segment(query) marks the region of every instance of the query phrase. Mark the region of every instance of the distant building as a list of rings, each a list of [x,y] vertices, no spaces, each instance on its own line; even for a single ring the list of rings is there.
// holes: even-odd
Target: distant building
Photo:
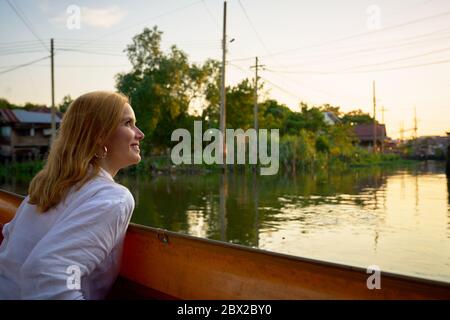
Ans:
[[[448,145],[448,136],[421,136],[416,139],[414,143],[413,156],[426,159],[431,159],[435,158],[440,159],[445,159],[446,152]]]
[[[329,111],[325,111],[324,113],[323,111],[324,120],[326,124],[331,125],[336,125],[336,124],[341,122],[341,121],[334,113]]]
[[[34,158],[45,155],[48,151],[50,146],[51,132],[51,114],[46,110],[43,112],[29,111],[17,109],[0,109],[0,158],[5,158],[13,160],[27,158]],[[55,119],[57,129],[61,121],[62,115],[58,112]]]
[[[357,137],[360,146],[373,150],[374,140],[374,124],[358,124],[353,127],[356,138]],[[376,148],[381,151],[382,142],[384,141],[386,147],[386,142],[391,140],[386,136],[386,129],[384,124],[376,124]]]

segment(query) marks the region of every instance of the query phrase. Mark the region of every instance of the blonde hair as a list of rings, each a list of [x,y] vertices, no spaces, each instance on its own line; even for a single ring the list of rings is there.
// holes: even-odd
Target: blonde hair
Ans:
[[[82,95],[72,102],[64,116],[56,137],[52,145],[44,167],[32,180],[29,187],[29,203],[37,205],[38,211],[43,213],[60,203],[65,197],[72,186],[76,186],[77,190],[99,173],[100,169],[99,159],[94,155],[97,151],[102,149],[105,143],[118,127],[123,115],[125,104],[129,102],[128,98],[120,93],[97,91]],[[90,164],[94,169],[89,173]]]

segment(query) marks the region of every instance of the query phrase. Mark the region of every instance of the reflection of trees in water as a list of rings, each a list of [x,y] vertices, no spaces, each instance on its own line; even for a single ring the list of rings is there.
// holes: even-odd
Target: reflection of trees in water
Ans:
[[[136,201],[136,208],[131,221],[141,224],[155,227],[159,227],[171,230],[185,232],[189,230],[187,215],[187,211],[198,209],[204,212],[215,212],[216,214],[211,220],[217,221],[218,215],[217,204],[218,189],[220,182],[217,175],[211,179],[204,179],[200,176],[198,180],[188,176],[159,176],[145,181],[141,181],[138,188],[135,187],[134,179],[123,180],[120,182],[128,187],[135,197],[137,201],[137,194],[140,202]],[[215,222],[208,220],[209,227],[214,226]],[[216,189],[216,198],[212,193]]]
[[[273,222],[278,225],[287,219],[281,212],[321,205],[354,205],[362,208],[369,213],[385,200],[383,191],[388,175],[402,173],[416,175],[437,172],[442,173],[444,169],[443,165],[429,162],[416,167],[397,169],[374,167],[360,168],[343,171],[318,171],[291,177],[280,174],[276,176],[261,176],[257,174],[229,174],[225,179],[220,175],[206,175],[160,176],[149,179],[144,177],[119,177],[115,179],[129,188],[136,200],[136,207],[132,222],[187,233],[198,227],[204,231],[204,237],[258,247],[259,228],[268,226]],[[22,182],[12,177],[0,185],[4,189],[18,193],[27,194],[28,181]],[[322,212],[311,215],[299,213],[294,219],[307,222],[312,219],[333,218],[333,212],[327,213]],[[450,207],[449,205],[448,220],[448,229],[450,238]],[[450,180],[448,180],[448,202],[450,205]]]
[[[27,195],[28,191],[29,182],[31,181],[31,178],[27,177],[18,178],[13,175],[11,175],[5,179],[1,179],[0,182],[0,189],[1,189],[15,193],[23,196]]]
[[[274,179],[263,177],[260,178],[259,189],[261,196],[261,206],[266,200],[276,208],[276,203],[278,203],[278,209],[282,207],[285,200],[300,207],[307,207],[312,205],[349,203],[361,206],[366,206],[366,202],[373,203],[374,191],[380,190],[386,183],[388,173],[378,168],[370,169],[356,169],[338,173],[334,172],[319,172],[312,174],[305,174],[293,178],[287,177],[278,177]],[[347,197],[347,195],[361,195],[362,193],[366,197]]]
[[[386,182],[386,172],[380,169],[368,168],[335,173],[331,172],[319,172],[300,175],[294,178],[286,176],[259,176],[259,174],[229,174],[226,178],[220,175],[190,176],[162,176],[138,183],[130,179],[120,181],[132,190],[137,201],[133,222],[187,233],[192,228],[189,224],[198,220],[189,221],[188,215],[195,211],[202,219],[205,225],[205,237],[258,247],[259,226],[274,219],[274,215],[282,210],[288,200],[289,204],[300,208],[314,205],[350,203],[364,207],[367,202],[373,201],[373,196],[367,191],[368,197],[339,197],[340,194],[357,195],[368,190],[379,190]]]

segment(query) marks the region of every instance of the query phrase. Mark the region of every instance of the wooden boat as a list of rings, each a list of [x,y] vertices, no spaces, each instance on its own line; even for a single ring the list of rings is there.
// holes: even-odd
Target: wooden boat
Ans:
[[[242,246],[194,237],[164,230],[131,224],[127,232],[121,271],[109,298],[170,299],[450,299],[450,283],[441,282],[381,272],[381,289],[368,289],[367,280],[370,275],[365,269],[341,265],[250,248]],[[0,226],[13,218],[17,208],[23,199],[21,196],[0,190]]]

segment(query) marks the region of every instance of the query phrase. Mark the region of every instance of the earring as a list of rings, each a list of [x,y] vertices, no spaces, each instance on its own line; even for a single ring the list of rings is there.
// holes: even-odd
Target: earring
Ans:
[[[103,159],[106,157],[107,153],[107,151],[108,151],[106,146],[103,146],[104,151],[102,155],[101,156],[97,155],[97,153],[94,154],[96,158]]]

